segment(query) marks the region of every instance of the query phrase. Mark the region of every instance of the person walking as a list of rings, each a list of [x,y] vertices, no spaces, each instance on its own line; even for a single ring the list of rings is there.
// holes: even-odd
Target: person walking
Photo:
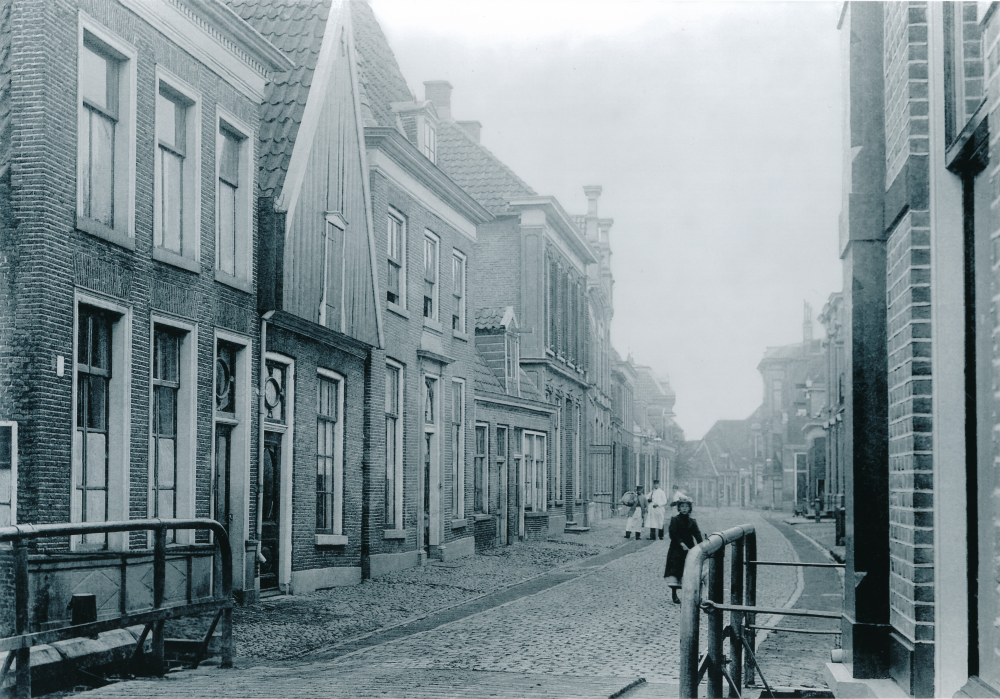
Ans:
[[[649,529],[649,538],[655,540],[658,536],[661,541],[664,537],[664,525],[666,508],[668,499],[664,491],[660,488],[658,479],[653,479],[653,488],[649,495],[648,500],[649,506],[647,516],[646,525]]]
[[[676,491],[671,505],[677,507],[679,513],[671,518],[668,530],[670,538],[670,545],[668,550],[664,575],[667,583],[671,588],[673,602],[678,605],[680,601],[677,592],[681,588],[681,584],[687,552],[697,544],[702,542],[702,535],[695,519],[690,516],[693,508],[693,501],[681,491]]]
[[[626,531],[625,538],[629,538],[634,531],[636,540],[641,540],[644,520],[647,504],[647,500],[643,493],[643,486],[639,485],[636,488],[636,495],[635,504],[631,506],[626,523]]]

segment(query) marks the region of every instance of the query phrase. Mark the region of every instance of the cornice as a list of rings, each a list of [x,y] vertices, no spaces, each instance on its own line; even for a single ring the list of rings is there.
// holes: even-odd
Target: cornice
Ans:
[[[360,359],[365,359],[372,346],[362,341],[295,315],[286,311],[276,310],[268,322],[273,325],[343,351]]]
[[[579,256],[585,264],[598,262],[598,260],[592,248],[582,236],[582,232],[563,209],[555,197],[546,195],[520,198],[510,200],[508,204],[511,209],[520,210],[540,209],[545,213],[546,219],[551,225]]]
[[[365,127],[364,132],[365,144],[366,148],[380,151],[459,214],[476,226],[493,221],[493,215],[445,174],[396,129],[392,127]]]
[[[183,2],[209,21],[206,27],[231,45],[234,51],[238,51],[254,62],[263,70],[278,72],[285,72],[295,67],[294,62],[227,6],[216,0],[169,0],[180,7]],[[237,43],[247,50],[239,49]]]

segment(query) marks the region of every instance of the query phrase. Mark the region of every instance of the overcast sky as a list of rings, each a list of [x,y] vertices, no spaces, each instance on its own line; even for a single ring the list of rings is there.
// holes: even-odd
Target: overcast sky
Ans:
[[[816,318],[830,294],[842,288],[837,234],[840,207],[842,113],[838,2],[668,2],[664,0],[503,0],[371,0],[410,88],[423,100],[423,81],[445,79],[453,85],[452,114],[457,120],[480,120],[483,143],[541,195],[555,195],[569,213],[585,213],[584,185],[601,184],[600,215],[615,219],[611,234],[615,288],[612,340],[619,353],[668,376],[676,395],[676,419],[690,440],[700,438],[717,419],[744,419],[762,402],[762,382],[756,368],[766,348],[802,340],[803,302],[810,302]]]

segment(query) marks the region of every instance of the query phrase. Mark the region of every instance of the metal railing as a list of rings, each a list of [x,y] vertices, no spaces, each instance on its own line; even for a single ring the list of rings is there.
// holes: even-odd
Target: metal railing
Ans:
[[[745,678],[750,682],[757,672],[768,695],[775,696],[758,664],[754,653],[757,630],[836,635],[841,631],[762,626],[756,624],[756,613],[837,619],[842,615],[836,612],[756,607],[756,587],[757,567],[761,565],[830,568],[844,568],[843,564],[761,561],[757,560],[756,533],[753,525],[746,524],[711,534],[687,553],[682,581],[680,644],[680,677],[679,698],[697,698],[700,681],[707,675],[707,697],[723,697],[723,678],[728,682],[730,697],[740,698]],[[726,545],[733,545],[733,558],[730,568],[730,603],[723,603]],[[699,652],[699,624],[702,611],[708,616],[707,648],[703,657]],[[706,560],[708,564],[707,586],[708,600],[702,602],[702,574]],[[731,660],[728,672],[722,646],[727,638],[730,642]],[[723,629],[723,613],[730,611],[730,625]]]
[[[191,519],[150,519],[106,522],[50,524],[0,527],[0,543],[13,543],[15,598],[15,636],[0,639],[0,651],[9,651],[0,671],[0,688],[12,664],[15,669],[15,695],[19,699],[30,699],[31,693],[30,648],[35,646],[75,637],[95,637],[98,633],[143,624],[144,629],[132,654],[133,662],[142,657],[145,642],[151,633],[151,651],[146,663],[156,675],[164,673],[164,622],[168,619],[215,612],[214,620],[200,648],[197,662],[206,657],[212,636],[221,620],[221,668],[231,668],[233,664],[232,613],[232,565],[231,548],[225,529],[217,521],[205,518]],[[117,617],[59,628],[34,632],[29,632],[29,548],[26,542],[35,539],[130,531],[152,531],[154,542],[152,568],[152,610],[131,613],[124,611]],[[216,577],[212,600],[164,606],[168,531],[178,529],[210,530],[218,547],[217,569],[221,569],[221,575]],[[122,597],[126,594],[123,582]]]

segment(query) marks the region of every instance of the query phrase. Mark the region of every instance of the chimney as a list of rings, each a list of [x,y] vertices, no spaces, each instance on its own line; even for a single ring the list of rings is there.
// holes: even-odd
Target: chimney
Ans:
[[[438,114],[442,121],[451,121],[450,98],[453,87],[448,81],[439,80],[437,81],[425,81],[425,99],[433,103]]]
[[[482,124],[478,121],[473,120],[471,121],[456,121],[457,125],[461,127],[466,132],[469,137],[477,143],[480,143],[480,136]]]
[[[602,192],[602,187],[599,185],[584,186],[584,192],[588,199],[588,216],[597,216],[598,210],[598,199]]]
[[[810,305],[808,302],[804,302],[803,341],[808,343],[813,340],[813,327],[812,310]]]

